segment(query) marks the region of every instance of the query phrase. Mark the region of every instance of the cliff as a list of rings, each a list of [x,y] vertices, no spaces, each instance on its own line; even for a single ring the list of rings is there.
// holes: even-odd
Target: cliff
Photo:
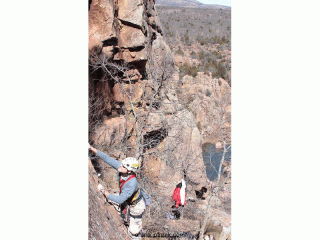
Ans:
[[[180,179],[185,178],[188,185],[188,197],[196,199],[194,190],[210,184],[206,176],[205,167],[202,157],[202,146],[204,140],[197,122],[201,120],[179,97],[178,89],[182,89],[178,71],[174,64],[173,55],[163,39],[161,27],[154,4],[152,0],[94,0],[89,2],[89,88],[89,143],[118,160],[131,156],[137,157],[141,162],[141,168],[138,176],[139,184],[145,188],[153,199],[153,203],[144,218],[144,229],[157,231],[166,228],[166,212],[170,211],[171,203],[171,196],[176,184]],[[114,170],[92,155],[89,164],[89,238],[102,239],[126,239],[127,235],[116,212],[105,203],[103,197],[97,192],[96,187],[99,181],[108,188],[117,190],[118,186]],[[184,220],[190,223],[190,228],[186,227],[185,231],[192,231],[195,235],[197,230],[191,227],[193,220],[197,227],[203,214],[202,210],[207,201],[201,201],[187,206]]]
[[[190,179],[197,184],[206,184],[204,169],[201,153],[202,142],[193,114],[188,111],[179,103],[175,89],[178,81],[178,73],[174,65],[173,57],[161,34],[161,27],[155,10],[153,1],[126,0],[124,1],[92,1],[89,12],[89,54],[93,68],[102,63],[100,58],[107,59],[108,64],[116,64],[122,71],[116,73],[117,77],[113,77],[105,73],[101,73],[99,68],[91,71],[89,75],[90,112],[89,121],[90,139],[94,145],[103,149],[116,158],[137,154],[138,150],[143,157],[145,174],[153,179],[163,191],[167,192],[168,183],[172,188],[183,176],[184,170]],[[190,168],[191,163],[196,167]],[[157,169],[151,165],[158,165]],[[173,177],[167,179],[168,174]],[[143,147],[139,146],[140,142]]]

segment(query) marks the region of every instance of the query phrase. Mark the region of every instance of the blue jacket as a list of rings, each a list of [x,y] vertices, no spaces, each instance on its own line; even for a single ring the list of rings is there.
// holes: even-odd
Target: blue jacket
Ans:
[[[127,200],[139,189],[139,185],[137,180],[136,178],[132,178],[122,186],[122,193],[118,196],[113,194],[109,194],[108,199],[115,202],[119,204],[122,204]],[[105,162],[116,170],[121,166],[121,162],[116,160],[112,158],[106,154],[98,150],[97,155],[99,157]],[[118,178],[118,182],[120,182],[120,173],[117,171]],[[129,176],[121,179],[125,180],[127,179],[131,176]]]

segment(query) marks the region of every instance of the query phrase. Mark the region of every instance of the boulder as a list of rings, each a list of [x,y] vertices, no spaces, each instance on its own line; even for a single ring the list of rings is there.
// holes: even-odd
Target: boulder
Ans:
[[[144,7],[143,0],[119,0],[118,3],[118,18],[122,21],[135,25],[140,28],[142,28],[143,24],[143,14],[145,10]]]
[[[119,47],[124,48],[132,48],[143,47],[145,46],[146,38],[141,29],[135,28],[130,26],[122,25],[122,27],[119,33]]]

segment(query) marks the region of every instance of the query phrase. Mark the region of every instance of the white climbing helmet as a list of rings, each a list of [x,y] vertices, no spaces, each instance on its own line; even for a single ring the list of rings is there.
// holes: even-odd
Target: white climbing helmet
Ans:
[[[123,159],[122,162],[122,166],[128,170],[130,171],[137,172],[137,171],[139,167],[139,162],[136,158],[130,157]]]

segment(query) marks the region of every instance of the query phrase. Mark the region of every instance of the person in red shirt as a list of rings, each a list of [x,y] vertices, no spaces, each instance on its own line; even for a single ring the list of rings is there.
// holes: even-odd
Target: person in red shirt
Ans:
[[[172,202],[175,202],[175,210],[173,210],[175,217],[179,219],[180,215],[179,210],[178,210],[180,206],[184,207],[186,203],[186,194],[187,196],[186,189],[186,184],[184,180],[185,179],[183,179],[179,181],[179,182],[176,186],[176,187],[172,196]]]

